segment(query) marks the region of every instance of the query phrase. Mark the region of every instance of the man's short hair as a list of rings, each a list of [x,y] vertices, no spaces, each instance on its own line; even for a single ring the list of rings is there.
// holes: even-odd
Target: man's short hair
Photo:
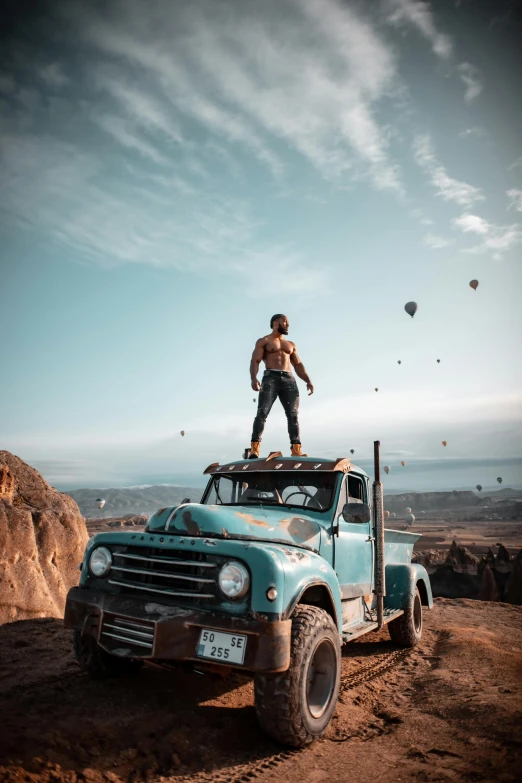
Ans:
[[[270,327],[273,328],[273,325],[275,321],[277,321],[282,318],[286,316],[285,315],[281,313],[273,315],[270,321]]]

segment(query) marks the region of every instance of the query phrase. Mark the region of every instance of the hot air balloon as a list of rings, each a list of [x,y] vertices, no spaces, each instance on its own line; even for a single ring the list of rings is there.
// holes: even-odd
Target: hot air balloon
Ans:
[[[185,436],[185,431],[183,430],[181,431],[180,432],[181,436]]]
[[[256,401],[256,400],[254,397],[253,400],[254,404]]]
[[[394,512],[392,512],[391,516],[394,518],[396,518],[396,513]]]
[[[105,499],[101,498],[97,498],[96,501],[95,501],[99,509],[103,508],[106,502]]]
[[[457,490],[453,490],[452,493],[455,497],[456,496],[458,495],[458,491]]]
[[[384,469],[385,473],[387,474],[389,473],[391,469],[390,466],[386,465],[385,464]]]
[[[479,281],[475,279],[474,279],[469,282],[469,286],[473,288],[476,292],[476,290],[479,284]]]
[[[401,461],[400,465],[401,464],[403,466],[405,466],[406,462],[405,461]]]
[[[435,360],[438,362],[436,363],[440,363],[440,359]]]
[[[386,510],[384,512],[384,518],[385,520],[389,518],[390,516],[390,512]]]
[[[419,512],[421,513],[421,516],[425,516],[426,512],[424,511]]]
[[[350,449],[350,452],[353,456],[354,452],[354,449]]]
[[[414,515],[410,513],[405,516],[405,521],[410,524],[410,527],[415,521],[415,517]]]
[[[400,366],[401,364],[401,360],[398,360],[397,364],[398,363]]]
[[[476,489],[480,492],[482,489],[482,485],[478,484],[476,485]]]
[[[442,443],[442,444],[445,448],[447,445],[447,441],[443,440]]]
[[[408,514],[410,514],[412,511],[411,507],[406,507],[405,512]]]
[[[416,302],[411,301],[407,303],[404,307],[405,311],[413,318],[418,308],[418,306]]]
[[[376,386],[375,391],[378,392],[378,388]]]
[[[499,484],[503,483],[502,482],[502,477],[497,477],[497,479],[496,479]]]

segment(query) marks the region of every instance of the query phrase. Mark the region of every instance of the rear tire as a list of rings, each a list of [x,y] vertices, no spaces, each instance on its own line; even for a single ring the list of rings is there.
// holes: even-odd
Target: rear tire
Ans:
[[[73,639],[74,655],[81,669],[87,673],[90,677],[98,679],[102,678],[137,675],[143,665],[143,661],[135,659],[118,657],[109,653],[101,648],[93,637],[77,631],[73,631]]]
[[[339,633],[331,617],[323,610],[317,607],[303,604],[297,607],[293,616],[291,640],[291,661],[288,671],[275,674],[257,674],[254,681],[255,703],[258,720],[262,729],[272,738],[286,745],[297,748],[304,747],[326,731],[336,707],[340,683],[341,653]]]
[[[407,648],[412,648],[420,641],[422,634],[422,604],[420,594],[416,587],[412,603],[407,607],[402,615],[388,624],[388,628],[391,638],[397,645]]]

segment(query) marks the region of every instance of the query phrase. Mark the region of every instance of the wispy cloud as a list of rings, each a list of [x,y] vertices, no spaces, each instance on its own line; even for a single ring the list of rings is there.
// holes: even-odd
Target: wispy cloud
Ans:
[[[123,81],[98,73],[96,81],[100,89],[104,90],[119,103],[133,120],[142,127],[161,131],[168,138],[180,144],[186,143],[179,126],[173,118],[167,114],[161,105],[149,95],[133,86],[128,85]]]
[[[427,173],[432,184],[436,190],[436,194],[446,201],[452,201],[462,206],[472,206],[475,202],[484,200],[484,195],[480,189],[469,184],[450,177],[446,170],[438,161],[433,150],[430,135],[420,135],[415,138],[413,147],[414,157],[419,166]]]
[[[193,118],[212,131],[249,148],[280,177],[284,168],[273,148],[282,140],[308,159],[326,178],[337,178],[344,173],[365,174],[377,188],[401,191],[399,168],[389,155],[387,134],[376,119],[376,105],[393,91],[397,68],[393,52],[368,23],[358,17],[353,10],[332,0],[291,1],[284,7],[270,0],[261,5],[247,1],[241,5],[241,13],[231,15],[226,4],[202,1],[197,4],[177,3],[175,20],[167,14],[163,20],[163,38],[153,23],[161,5],[152,1],[147,19],[138,31],[124,5],[113,19],[89,14],[82,26],[84,37],[110,57],[124,59],[154,79],[154,86],[182,113]]]
[[[477,68],[469,63],[466,62],[459,64],[458,69],[459,74],[466,87],[465,94],[465,101],[469,103],[475,99],[482,91],[482,84],[479,78],[479,72]]]
[[[454,226],[461,229],[465,233],[470,233],[478,235],[481,237],[480,243],[464,250],[463,252],[478,254],[487,252],[491,252],[495,260],[499,260],[502,256],[502,254],[522,242],[522,232],[521,227],[515,224],[508,226],[499,226],[489,222],[478,216],[470,214],[464,214],[453,221]]]
[[[423,210],[419,208],[416,208],[410,211],[411,216],[417,219],[421,225],[433,225],[433,220],[425,216]]]
[[[70,79],[66,74],[62,66],[58,63],[54,62],[55,63],[50,63],[42,67],[38,72],[39,77],[50,87],[60,88],[70,83]]]
[[[479,138],[483,138],[487,136],[487,132],[483,128],[476,126],[472,127],[459,132],[458,136],[461,138],[468,138],[472,137]]]
[[[438,235],[434,235],[430,233],[424,237],[424,244],[425,244],[432,249],[442,249],[447,247],[453,244],[455,240],[445,238]]]
[[[204,191],[163,168],[158,173],[143,171],[135,164],[126,168],[127,178],[105,179],[103,185],[98,184],[100,174],[108,164],[99,154],[80,152],[72,145],[42,136],[26,135],[22,137],[4,136],[1,146],[5,178],[0,203],[11,222],[17,222],[20,228],[30,230],[45,226],[53,240],[72,249],[82,257],[108,268],[127,263],[143,264],[198,274],[241,276],[249,291],[257,296],[274,293],[255,284],[259,279],[259,269],[272,265],[277,266],[281,290],[293,290],[300,294],[324,289],[327,278],[325,271],[307,267],[298,247],[266,241],[263,237],[262,226],[245,200],[228,196],[208,185]],[[135,137],[121,139],[121,126],[109,124],[107,130],[116,133],[123,149],[130,144],[134,150]],[[145,156],[152,153],[147,147],[137,150]]]
[[[488,233],[490,229],[488,222],[479,216],[468,214],[464,214],[457,218],[452,222],[465,233],[475,233],[480,235],[484,235]]]
[[[169,165],[168,159],[162,154],[151,144],[147,141],[137,136],[132,127],[125,119],[114,115],[94,115],[92,118],[95,123],[126,149],[135,150],[145,157],[160,165]]]
[[[512,170],[519,167],[522,167],[522,156],[519,156],[508,168],[508,170]]]
[[[522,190],[518,189],[511,189],[507,191],[507,194],[509,201],[508,209],[514,209],[519,212],[522,212]]]
[[[422,0],[383,0],[383,6],[388,23],[398,26],[408,24],[414,27],[431,43],[434,53],[446,60],[451,56],[453,49],[451,38],[437,30],[433,14],[429,3]]]

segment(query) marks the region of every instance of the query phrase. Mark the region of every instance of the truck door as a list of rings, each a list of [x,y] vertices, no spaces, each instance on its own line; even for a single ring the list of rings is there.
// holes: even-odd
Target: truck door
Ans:
[[[345,523],[341,512],[345,503],[357,503],[368,502],[366,484],[360,477],[348,474],[344,477],[338,507],[336,511],[336,520],[338,527],[339,535],[334,537],[335,553],[335,567],[341,588],[342,598],[347,599],[370,594],[372,590],[373,576],[373,544],[371,534],[371,522],[363,523]]]

